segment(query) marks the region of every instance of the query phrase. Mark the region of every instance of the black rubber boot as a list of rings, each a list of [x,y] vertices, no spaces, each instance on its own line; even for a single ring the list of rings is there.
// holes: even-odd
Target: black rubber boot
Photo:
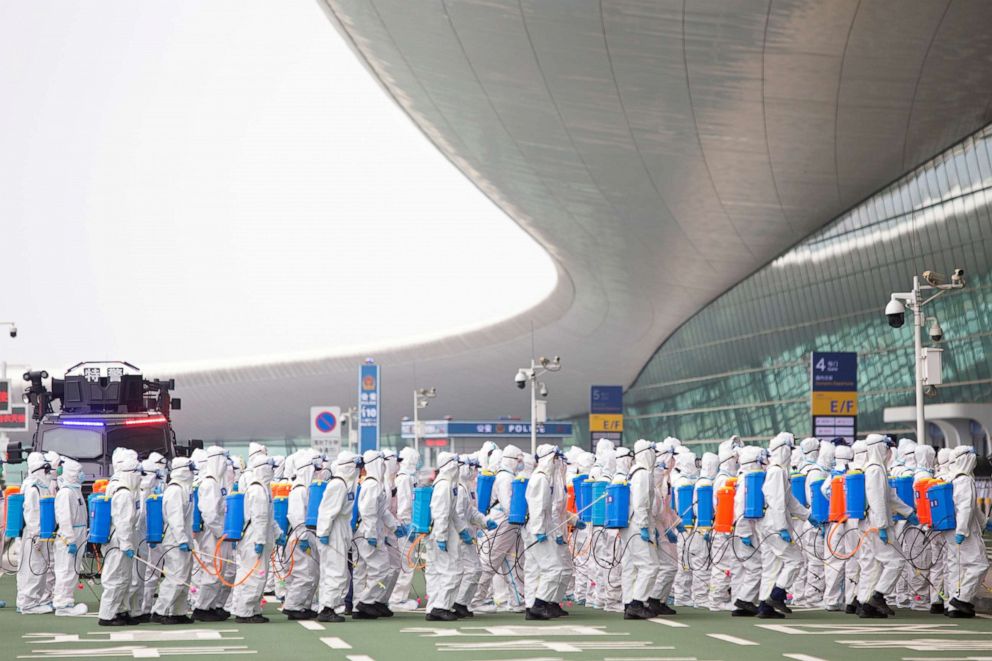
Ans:
[[[856,597],[851,603],[846,605],[845,612],[847,614],[857,614],[858,608],[860,605],[860,601],[859,603]]]
[[[875,591],[869,600],[866,605],[870,606],[871,608],[887,617],[894,614],[894,611],[890,608],[886,602],[885,597],[881,592]]]
[[[864,619],[884,619],[888,617],[886,613],[875,608],[870,602],[860,604],[859,608],[858,617]]]
[[[770,604],[766,601],[761,601],[758,607],[758,610],[756,614],[759,619],[784,619],[785,615],[779,612]]]
[[[381,602],[375,602],[371,605],[378,613],[380,617],[393,617],[394,613],[388,606],[388,604]]]
[[[756,616],[759,611],[759,607],[752,603],[738,599],[734,603],[735,609],[730,613],[734,617],[749,617]]]
[[[456,621],[458,618],[456,614],[450,610],[438,608],[433,608],[425,617],[427,621]]]
[[[240,624],[254,624],[269,623],[270,619],[260,614],[256,614],[249,617],[236,617],[235,621]]]
[[[771,592],[770,597],[765,601],[776,610],[784,614],[790,614],[793,612],[786,603],[787,595],[784,589],[776,586]]]
[[[526,609],[525,614],[525,620],[549,620],[553,618],[548,611],[545,602],[539,599],[535,599],[534,605],[530,608]]]
[[[966,612],[975,613],[975,608],[973,603],[961,601],[956,598],[952,598],[949,603],[951,607],[957,610]]]
[[[380,617],[379,612],[372,604],[359,603],[354,606],[352,615],[353,619],[377,619]]]
[[[474,613],[467,608],[467,606],[458,603],[454,603],[452,611],[461,619],[474,617]]]
[[[936,602],[930,605],[929,613],[935,615],[941,615],[945,614],[945,605],[941,602]]]
[[[634,600],[627,604],[624,611],[624,619],[642,620],[654,618],[654,613],[650,610],[639,600]]]
[[[675,615],[676,611],[657,598],[649,598],[646,603],[646,607],[650,610],[657,616]]]
[[[228,611],[221,607],[212,608],[212,612],[219,618],[217,621],[225,621],[230,618],[231,615]]]
[[[213,610],[195,609],[193,612],[193,617],[195,621],[210,622],[217,622],[222,621],[222,617]]]
[[[546,602],[548,612],[554,616],[552,617],[558,617],[567,616],[570,614],[563,609],[559,603],[553,602]]]

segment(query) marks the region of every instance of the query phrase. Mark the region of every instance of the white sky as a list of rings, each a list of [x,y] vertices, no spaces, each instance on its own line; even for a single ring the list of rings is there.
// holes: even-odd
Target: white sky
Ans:
[[[17,341],[0,334],[0,359],[54,369],[82,360],[125,359],[140,366],[243,360],[258,356],[334,354],[354,347],[404,342],[415,336],[437,336],[510,316],[542,300],[555,287],[555,268],[546,253],[471,184],[422,135],[365,70],[313,0],[184,0],[74,2],[0,0],[0,263],[4,280],[0,320],[15,319],[21,332]]]

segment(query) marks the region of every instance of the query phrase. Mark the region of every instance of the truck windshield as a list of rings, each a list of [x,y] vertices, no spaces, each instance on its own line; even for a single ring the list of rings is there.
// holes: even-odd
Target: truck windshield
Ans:
[[[44,431],[40,451],[54,451],[61,455],[74,459],[93,459],[101,457],[103,453],[102,432],[91,429],[74,427],[56,427]]]
[[[164,455],[169,456],[167,450],[166,431],[164,426],[137,426],[133,427],[125,427],[111,428],[107,433],[108,439],[107,456],[112,456],[114,450],[119,447],[127,448],[135,451],[141,459],[146,458],[153,451],[157,451]]]

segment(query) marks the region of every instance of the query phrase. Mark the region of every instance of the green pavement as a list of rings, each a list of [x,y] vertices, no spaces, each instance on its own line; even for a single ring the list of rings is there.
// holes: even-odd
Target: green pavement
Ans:
[[[349,621],[339,625],[289,622],[269,602],[264,609],[273,622],[263,625],[239,625],[233,622],[170,628],[152,624],[115,629],[98,627],[95,617],[19,616],[14,611],[14,576],[0,576],[0,599],[8,600],[8,607],[0,611],[0,660],[59,658],[159,658],[176,655],[186,659],[209,659],[219,656],[286,659],[289,652],[296,658],[347,659],[354,661],[405,659],[485,660],[512,659],[572,660],[603,659],[709,660],[788,659],[803,661],[871,658],[875,661],[911,659],[992,659],[992,619],[955,620],[904,611],[890,620],[859,620],[852,616],[814,611],[799,611],[786,620],[763,621],[686,608],[664,621],[624,621],[621,616],[573,606],[571,616],[548,623],[526,622],[520,614],[483,615],[451,624],[426,622],[422,613],[405,613],[376,621]],[[88,589],[79,593],[95,612],[96,598]]]

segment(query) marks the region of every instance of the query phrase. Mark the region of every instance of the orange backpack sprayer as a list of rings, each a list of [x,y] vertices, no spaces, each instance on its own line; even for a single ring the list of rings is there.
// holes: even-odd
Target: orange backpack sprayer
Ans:
[[[715,532],[727,534],[733,532],[734,518],[734,500],[736,488],[736,478],[729,478],[721,488],[717,490],[716,501],[716,510],[713,528]]]

